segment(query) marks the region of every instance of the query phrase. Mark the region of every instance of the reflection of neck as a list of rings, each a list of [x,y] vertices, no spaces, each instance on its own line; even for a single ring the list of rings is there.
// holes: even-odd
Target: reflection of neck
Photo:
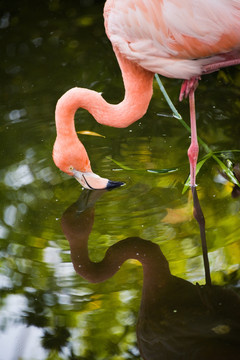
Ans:
[[[93,262],[89,259],[88,252],[88,238],[91,232],[94,220],[94,208],[88,209],[76,216],[76,205],[69,208],[64,214],[62,218],[62,228],[70,244],[72,261],[76,272],[89,281],[94,283],[101,282],[109,278],[115,274],[123,263],[128,259],[135,259],[142,263],[144,279],[143,288],[143,297],[146,297],[153,302],[155,298],[154,291],[158,292],[160,288],[164,286],[171,276],[169,269],[168,263],[162,253],[158,245],[146,240],[136,237],[128,238],[115,244],[108,249],[103,260],[98,263]]]

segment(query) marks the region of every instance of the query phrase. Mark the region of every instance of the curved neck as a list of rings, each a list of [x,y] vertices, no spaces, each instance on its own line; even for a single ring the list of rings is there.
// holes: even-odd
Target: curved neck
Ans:
[[[83,108],[90,112],[98,122],[102,124],[120,128],[128,126],[143,116],[147,110],[150,101],[152,96],[152,84],[154,74],[141,68],[137,65],[126,59],[115,49],[115,53],[117,57],[122,73],[125,90],[125,96],[122,102],[116,105],[107,103],[103,98],[100,93],[92,90],[81,88],[73,88],[68,91],[58,100],[56,108],[56,126],[58,135],[75,134],[74,115],[78,108]]]

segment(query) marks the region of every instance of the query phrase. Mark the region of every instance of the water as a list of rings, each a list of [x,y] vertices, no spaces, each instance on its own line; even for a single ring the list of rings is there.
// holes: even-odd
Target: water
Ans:
[[[192,199],[189,191],[182,195],[183,186],[188,174],[188,162],[186,151],[189,144],[189,134],[176,119],[157,114],[172,115],[155,83],[153,97],[147,113],[140,121],[125,129],[106,128],[100,125],[85,111],[79,110],[76,115],[76,130],[88,130],[102,134],[106,138],[80,135],[88,151],[94,171],[104,177],[125,182],[126,186],[114,191],[91,195],[81,189],[80,185],[55,167],[51,155],[55,134],[54,111],[57,99],[70,87],[79,86],[101,91],[108,102],[117,103],[123,98],[123,88],[120,72],[109,42],[105,36],[102,17],[102,3],[72,2],[40,2],[34,11],[28,4],[11,1],[8,5],[1,3],[0,39],[1,43],[1,124],[0,131],[1,157],[0,178],[1,184],[0,253],[1,257],[0,284],[1,292],[0,359],[140,359],[136,333],[141,344],[143,321],[151,325],[154,318],[161,316],[147,300],[139,311],[142,293],[143,272],[137,256],[145,261],[141,246],[133,257],[122,265],[115,275],[100,283],[91,283],[82,276],[91,277],[71,257],[85,254],[87,237],[89,256],[92,262],[101,262],[108,248],[122,240],[129,238],[149,240],[150,248],[147,258],[150,264],[154,263],[154,253],[161,251],[153,243],[159,246],[163,255],[155,262],[166,270],[169,264],[171,273],[158,279],[161,269],[157,267],[145,284],[152,291],[155,279],[161,283],[158,308],[165,309],[161,292],[167,289],[165,297],[170,307],[173,298],[175,311],[182,301],[187,310],[195,297],[196,283],[205,284],[199,228],[192,215]],[[198,194],[206,221],[206,230],[212,282],[221,288],[230,287],[238,294],[240,249],[239,198],[231,198],[233,185],[220,176],[220,167],[211,158],[203,166],[198,176]],[[240,73],[238,67],[205,77],[197,90],[196,101],[199,136],[215,151],[239,150]],[[230,313],[225,313],[223,322],[208,323],[204,317],[199,329],[215,329],[214,334],[221,332],[228,343],[229,327],[235,335],[238,330]],[[184,119],[188,121],[188,102],[178,103],[180,81],[162,79],[171,98]],[[231,295],[222,295],[221,301],[237,316],[239,309]],[[234,338],[230,346],[223,350],[218,342],[214,350],[226,355],[234,354]],[[224,161],[239,162],[239,152],[224,153]],[[183,290],[176,293],[173,275],[178,277]],[[176,168],[174,172],[160,174],[146,171]],[[153,338],[162,331],[158,320]],[[200,330],[196,334],[196,350],[202,335]],[[101,268],[88,266],[100,276]],[[189,294],[189,303],[181,299],[184,293]],[[171,333],[172,319],[169,323],[166,333]],[[189,336],[181,340],[187,347]],[[201,147],[200,158],[206,154]],[[141,320],[136,328],[138,313]],[[199,318],[195,318],[194,324],[199,324]],[[166,341],[172,347],[174,343]]]

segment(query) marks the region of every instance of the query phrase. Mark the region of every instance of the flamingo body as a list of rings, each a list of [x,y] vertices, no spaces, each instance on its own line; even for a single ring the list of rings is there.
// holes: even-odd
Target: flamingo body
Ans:
[[[107,0],[104,11],[106,32],[113,45],[126,58],[138,64],[147,70],[170,78],[189,79],[203,74],[206,65],[224,61],[229,57],[239,56],[240,40],[240,1],[230,0],[200,0],[196,1],[190,0],[120,0]],[[238,54],[234,54],[236,50]]]
[[[191,132],[191,143],[188,153],[190,163],[191,185],[195,187],[196,167],[198,154],[194,94],[200,76],[217,70],[223,67],[240,64],[240,0],[112,0],[107,0],[104,8],[105,30],[111,42],[121,70],[125,89],[124,99],[117,105],[108,104],[98,92],[81,88],[74,88],[65,93],[59,100],[56,107],[56,122],[57,136],[53,151],[53,158],[56,165],[63,171],[73,176],[85,187],[89,189],[104,189],[111,183],[111,187],[123,185],[119,182],[111,182],[107,179],[99,177],[92,172],[89,159],[86,150],[77,137],[74,125],[74,115],[77,109],[81,107],[89,111],[98,122],[105,125],[116,127],[126,127],[139,119],[145,114],[152,96],[152,85],[154,73],[158,73],[166,77],[184,79],[180,94],[180,101],[185,96],[189,96],[190,104]]]

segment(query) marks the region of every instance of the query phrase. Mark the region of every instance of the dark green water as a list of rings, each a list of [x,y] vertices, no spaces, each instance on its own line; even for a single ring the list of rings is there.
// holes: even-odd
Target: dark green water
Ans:
[[[36,2],[0,1],[1,102],[0,107],[0,189],[1,193],[0,212],[0,360],[13,359],[141,359],[137,345],[136,328],[143,283],[143,274],[138,255],[146,268],[145,295],[139,317],[138,334],[141,350],[145,349],[142,338],[161,341],[173,348],[171,324],[175,323],[169,313],[185,308],[177,320],[181,325],[191,319],[190,334],[194,333],[191,326],[198,328],[195,335],[197,350],[203,334],[220,334],[228,345],[222,350],[217,338],[215,348],[227,358],[234,356],[235,335],[240,333],[231,313],[221,315],[221,320],[206,316],[210,307],[202,308],[195,299],[198,287],[190,284],[205,284],[199,228],[192,215],[192,198],[189,191],[182,194],[184,183],[188,175],[188,159],[186,153],[189,143],[189,133],[172,115],[155,82],[154,95],[147,113],[140,121],[125,129],[117,129],[100,126],[86,111],[79,110],[76,115],[76,129],[101,133],[104,137],[80,135],[89,154],[93,170],[103,177],[126,182],[125,187],[101,194],[90,195],[73,179],[62,173],[55,167],[51,156],[55,135],[54,113],[56,101],[65,91],[74,86],[86,87],[101,92],[110,103],[118,103],[124,95],[120,71],[110,44],[105,34],[102,15],[103,1],[54,1]],[[233,185],[219,176],[220,166],[211,158],[204,164],[198,176],[198,194],[205,217],[209,259],[213,284],[239,292],[240,226],[240,198],[231,198]],[[223,150],[240,150],[240,67],[222,71],[203,78],[196,95],[198,134],[213,151],[222,152],[221,161],[240,162],[240,153]],[[86,250],[88,237],[89,256],[93,262],[101,261],[108,248],[121,240],[132,237],[132,241],[123,242],[124,256],[128,255],[135,260],[128,260],[114,276],[110,277],[112,270],[107,271],[107,265],[93,265],[87,259]],[[178,96],[181,82],[177,80],[162,79],[169,95],[186,122],[189,117],[187,100],[179,105]],[[239,306],[237,300],[223,291],[221,302],[239,319]],[[163,348],[155,349],[153,345],[147,359],[168,359]],[[177,168],[176,172],[160,174],[146,171]],[[190,335],[186,334],[181,341],[188,348]],[[104,272],[106,280],[95,284],[87,280],[97,282]],[[109,269],[117,267],[121,265],[117,262],[110,262]],[[197,305],[198,317],[191,307],[192,303]],[[200,147],[200,158],[207,154]],[[208,358],[200,349],[200,358]],[[147,246],[140,238],[150,241]],[[171,275],[166,271],[169,263]],[[169,359],[179,359],[172,354]],[[215,297],[214,291],[208,297]],[[81,196],[80,201],[71,207]],[[160,302],[152,303],[154,298]]]

